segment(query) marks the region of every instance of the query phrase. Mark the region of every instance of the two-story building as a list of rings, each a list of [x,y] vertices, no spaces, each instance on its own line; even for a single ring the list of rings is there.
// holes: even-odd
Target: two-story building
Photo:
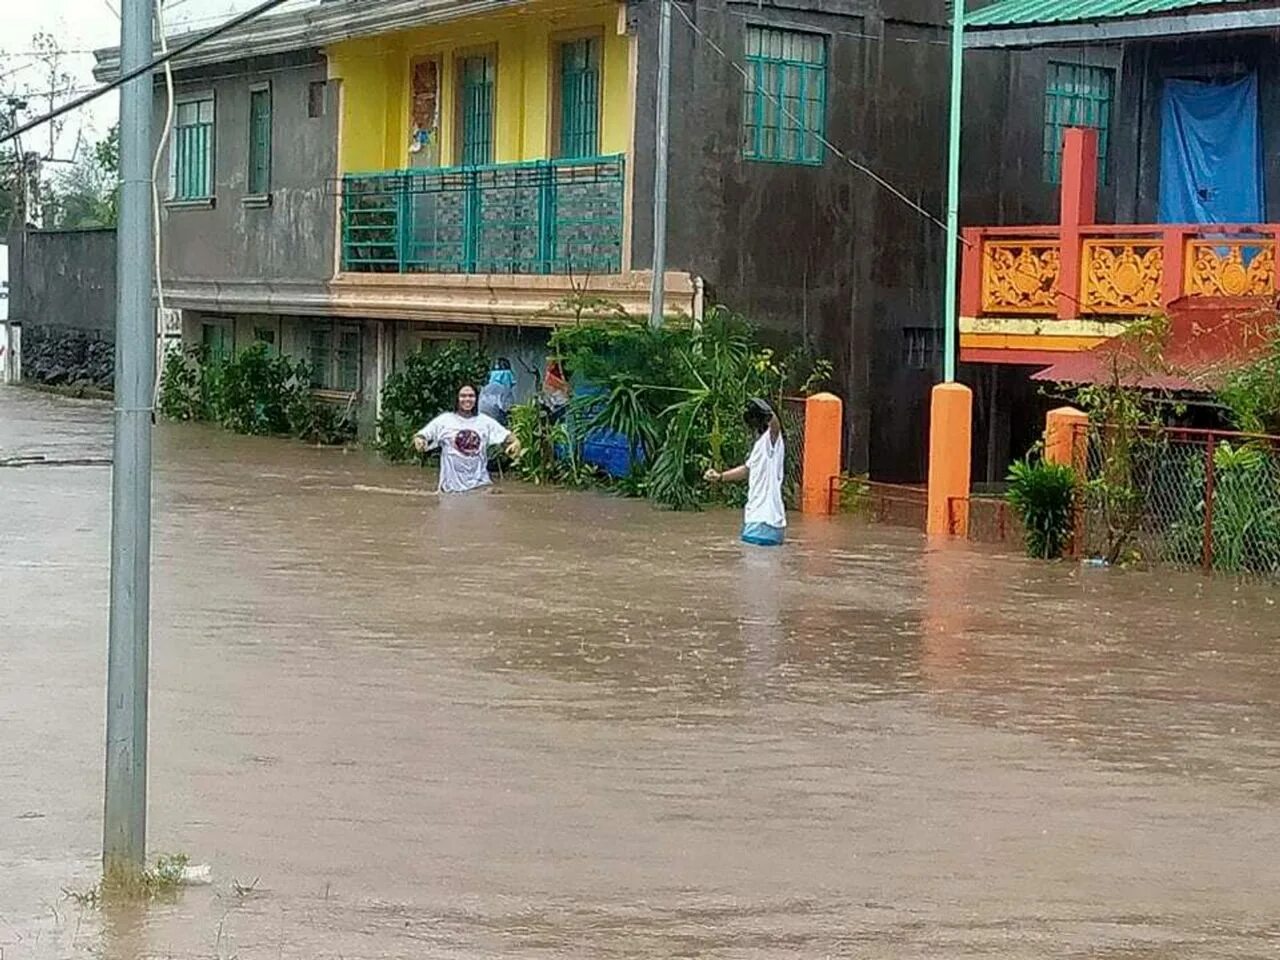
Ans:
[[[177,97],[163,193],[162,275],[165,304],[181,312],[185,337],[223,351],[261,339],[313,363],[317,389],[358,400],[364,430],[371,427],[383,378],[425,340],[464,337],[511,357],[524,389],[531,389],[550,327],[573,317],[572,299],[585,293],[646,314],[651,283],[658,4],[652,0],[333,0],[308,9],[263,18],[184,54],[175,64]],[[846,405],[850,466],[891,480],[923,477],[928,390],[938,371],[942,237],[934,225],[866,174],[870,168],[926,209],[941,209],[946,92],[945,4],[938,0],[702,0],[675,5],[666,311],[695,318],[717,301],[833,359]],[[97,73],[106,78],[118,71],[116,51],[102,52]],[[157,77],[156,130],[162,128],[168,101]]]
[[[1091,0],[1054,4],[1025,0],[998,0],[970,14],[965,68],[970,87],[964,103],[964,258],[960,299],[960,359],[975,390],[975,462],[979,477],[1001,478],[1011,457],[1020,456],[1040,432],[1054,382],[1087,383],[1107,375],[1105,343],[1136,316],[1169,314],[1175,340],[1202,338],[1201,346],[1176,341],[1169,350],[1184,354],[1236,348],[1237,335],[1222,328],[1278,294],[1276,246],[1280,233],[1280,4],[1218,0]]]

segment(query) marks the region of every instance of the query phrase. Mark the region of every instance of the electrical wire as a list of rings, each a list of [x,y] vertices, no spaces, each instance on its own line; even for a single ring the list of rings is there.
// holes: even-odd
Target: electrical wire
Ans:
[[[755,86],[756,91],[762,94],[773,102],[784,116],[794,123],[798,130],[804,130],[832,153],[875,182],[918,214],[946,232],[950,232],[946,223],[870,167],[856,160],[820,133],[807,129],[806,124],[789,109],[781,97]],[[680,16],[692,31],[701,39],[726,63],[733,67],[743,78],[748,85],[752,85],[752,80],[745,67],[734,60],[691,19],[678,3],[672,2],[671,6]],[[962,237],[957,237],[961,242],[965,242]]]
[[[159,188],[161,160],[171,135],[175,109],[175,97],[173,73],[170,61],[166,59],[163,64],[167,99],[164,125],[154,153],[152,167],[152,198],[154,273],[157,295],[156,375],[154,379],[153,406],[158,405],[161,380],[159,372],[162,368],[166,349],[166,339],[167,313],[162,272],[162,234],[160,192]],[[156,33],[162,56],[168,53],[168,45],[165,33],[163,0],[154,0]]]
[[[291,0],[262,0],[264,1],[189,40],[175,46],[144,64],[123,73],[114,80],[95,88],[90,92],[30,121],[0,137],[0,144],[10,141],[32,129],[75,110],[179,57]]]

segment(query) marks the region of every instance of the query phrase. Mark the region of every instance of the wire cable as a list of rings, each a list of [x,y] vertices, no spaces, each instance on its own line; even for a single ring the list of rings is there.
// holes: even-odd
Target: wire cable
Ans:
[[[79,108],[170,61],[282,5],[291,0],[262,0],[264,1],[188,41],[175,46],[166,52],[142,65],[126,72],[112,81],[95,88],[88,93],[73,100],[26,123],[12,131],[0,136],[0,144],[6,143],[39,126]]]

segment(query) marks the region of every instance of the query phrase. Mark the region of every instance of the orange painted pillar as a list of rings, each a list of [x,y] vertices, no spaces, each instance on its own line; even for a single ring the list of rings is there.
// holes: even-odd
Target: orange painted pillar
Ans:
[[[1092,128],[1072,127],[1065,130],[1061,168],[1059,279],[1057,307],[1059,319],[1073,319],[1079,315],[1079,300],[1082,294],[1082,241],[1080,228],[1094,225],[1096,218],[1098,131]]]
[[[828,514],[832,509],[830,493],[831,480],[840,475],[843,428],[842,414],[843,406],[840,397],[824,392],[806,398],[802,479],[801,511],[808,514]]]
[[[1071,466],[1079,469],[1077,451],[1084,440],[1088,417],[1085,413],[1072,407],[1067,406],[1054,409],[1047,414],[1046,419],[1044,459],[1050,463]]]
[[[967,503],[970,491],[972,427],[972,391],[960,383],[942,383],[932,389],[929,443],[928,499],[927,532],[931,537],[953,535],[967,537],[968,518]],[[954,524],[952,518],[952,503],[957,505]]]

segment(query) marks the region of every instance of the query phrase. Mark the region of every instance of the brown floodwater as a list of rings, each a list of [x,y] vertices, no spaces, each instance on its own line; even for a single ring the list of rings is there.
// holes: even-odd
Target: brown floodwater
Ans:
[[[214,882],[145,908],[83,908],[63,893],[92,886],[100,846],[110,473],[107,466],[0,467],[0,950],[2,958],[576,958],[952,957],[1263,958],[1280,952],[1280,592],[1170,573],[1140,574],[1041,564],[967,545],[933,549],[907,529],[796,518],[783,550],[741,548],[732,512],[674,515],[606,496],[501,484],[497,494],[440,500],[420,471],[379,465],[367,456],[166,423],[156,433],[149,848],[211,864]],[[103,457],[111,447],[108,406],[0,389],[0,456]]]

